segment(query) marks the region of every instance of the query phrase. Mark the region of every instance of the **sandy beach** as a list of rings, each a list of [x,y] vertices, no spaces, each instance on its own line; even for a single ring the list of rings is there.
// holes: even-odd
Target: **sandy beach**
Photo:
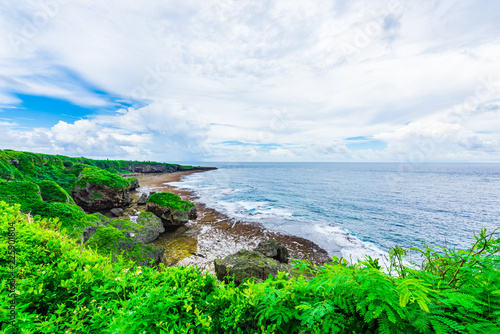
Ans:
[[[285,245],[289,250],[291,258],[302,259],[309,259],[312,263],[320,265],[330,260],[327,252],[311,241],[302,238],[271,231],[256,223],[235,220],[199,202],[195,194],[189,191],[174,187],[169,183],[181,181],[184,176],[200,171],[181,171],[183,172],[152,174],[141,174],[137,176],[141,187],[136,191],[135,196],[145,192],[156,192],[165,191],[175,193],[184,199],[195,203],[197,210],[198,218],[173,232],[165,232],[156,240],[152,244],[159,246],[164,246],[166,250],[162,260],[168,266],[180,266],[195,265],[213,272],[213,259],[222,258],[241,249],[253,249],[264,239],[273,238]]]

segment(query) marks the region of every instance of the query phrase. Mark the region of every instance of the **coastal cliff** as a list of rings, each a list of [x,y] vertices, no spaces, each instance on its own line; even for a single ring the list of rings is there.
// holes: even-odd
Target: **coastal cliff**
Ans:
[[[139,264],[148,265],[150,261],[157,263],[163,252],[163,248],[144,244],[154,240],[164,229],[163,225],[169,225],[160,221],[161,227],[152,228],[148,222],[147,227],[137,223],[145,220],[141,213],[135,221],[130,221],[131,217],[124,214],[125,209],[129,211],[132,203],[131,191],[140,187],[138,180],[130,175],[140,173],[169,173],[183,170],[204,171],[212,168],[163,163],[115,160],[98,160],[6,150],[0,150],[0,199],[8,203],[21,205],[21,211],[47,218],[59,219],[62,227],[66,229],[70,236],[104,253],[112,252],[114,260],[118,254]],[[171,194],[171,200],[161,208],[172,217],[177,217],[174,221],[177,226],[186,224],[188,220],[196,218],[196,211],[192,203],[188,203],[192,208],[188,215],[176,208],[177,203],[184,203],[178,196]],[[123,218],[121,223],[115,223],[114,217]],[[164,215],[159,214],[158,219],[165,219]],[[151,217],[146,220],[151,221]]]

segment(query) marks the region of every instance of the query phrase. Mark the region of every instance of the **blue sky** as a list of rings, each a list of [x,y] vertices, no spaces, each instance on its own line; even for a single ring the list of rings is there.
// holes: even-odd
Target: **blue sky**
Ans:
[[[88,0],[20,0],[0,3],[0,147],[74,156],[169,161],[299,161],[500,162],[500,26],[498,1],[383,1],[355,0],[322,1],[276,0],[148,1],[147,5],[130,0],[116,2]]]

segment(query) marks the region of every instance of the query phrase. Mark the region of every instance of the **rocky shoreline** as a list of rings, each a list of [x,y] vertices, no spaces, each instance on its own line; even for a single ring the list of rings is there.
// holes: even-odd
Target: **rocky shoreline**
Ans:
[[[221,259],[242,249],[247,250],[252,250],[262,241],[266,239],[274,239],[285,246],[289,251],[291,258],[302,259],[308,259],[316,265],[321,265],[330,260],[326,251],[311,241],[306,239],[272,231],[265,228],[261,224],[235,220],[199,202],[199,198],[192,192],[174,187],[169,183],[180,181],[184,176],[194,173],[201,172],[204,170],[193,170],[168,173],[140,174],[136,176],[141,186],[131,195],[138,198],[142,193],[157,192],[170,192],[178,195],[183,199],[195,203],[198,218],[172,232],[164,232],[150,245],[166,247],[161,262],[171,266],[182,266],[195,265],[214,274],[214,259]]]

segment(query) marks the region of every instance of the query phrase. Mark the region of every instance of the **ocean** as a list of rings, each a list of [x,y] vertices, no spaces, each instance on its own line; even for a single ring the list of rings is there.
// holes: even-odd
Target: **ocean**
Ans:
[[[422,242],[452,248],[467,248],[474,242],[473,235],[478,233],[482,227],[492,230],[500,225],[500,164],[424,164],[408,165],[397,163],[212,163],[218,170],[188,175],[183,180],[172,185],[190,190],[196,193],[200,201],[224,214],[241,221],[257,222],[269,229],[309,239],[325,249],[331,255],[342,256],[349,259],[363,258],[365,254],[374,257],[384,256],[390,248],[396,245],[402,247],[421,246]]]

